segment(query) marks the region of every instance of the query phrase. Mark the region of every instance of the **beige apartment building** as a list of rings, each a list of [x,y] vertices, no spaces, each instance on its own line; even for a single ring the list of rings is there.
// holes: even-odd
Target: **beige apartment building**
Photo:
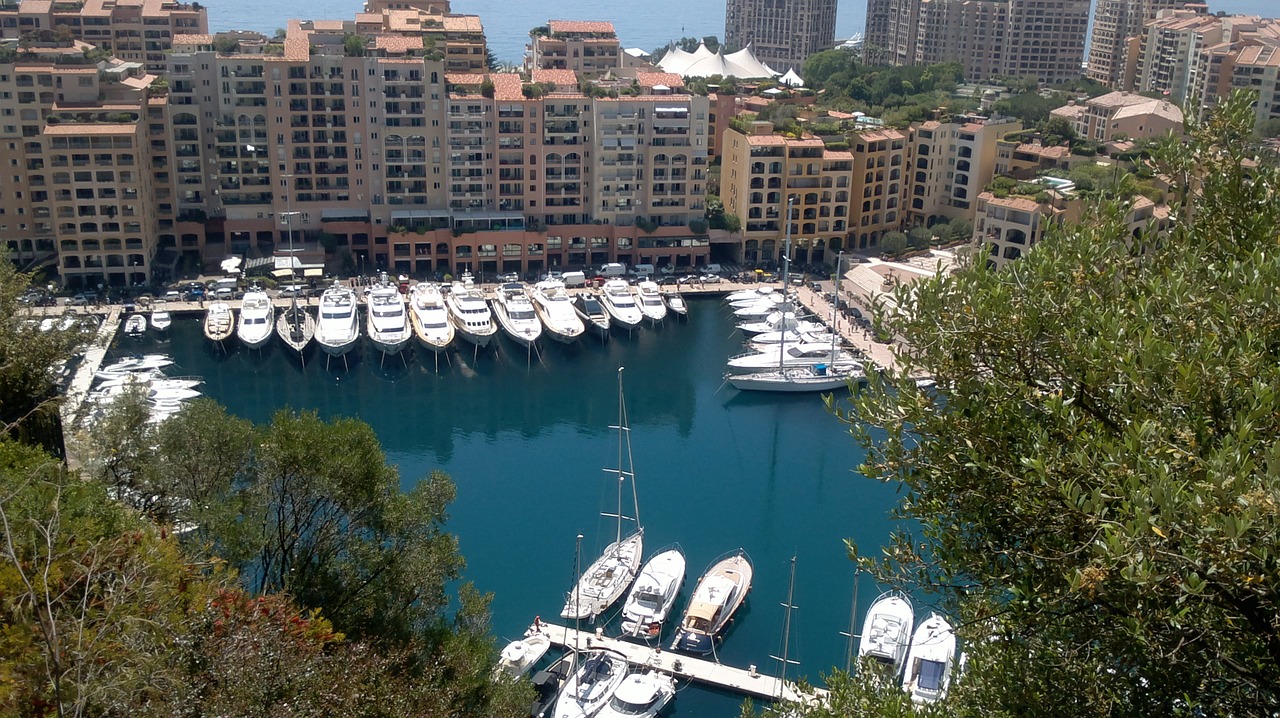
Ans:
[[[1052,110],[1050,115],[1063,118],[1071,122],[1077,136],[1097,142],[1106,142],[1122,138],[1132,140],[1161,137],[1171,132],[1179,136],[1183,129],[1183,114],[1177,105],[1167,99],[1156,99],[1124,91],[1117,91]]]
[[[801,72],[806,57],[835,46],[836,0],[726,0],[725,44],[737,48],[750,47],[759,60],[780,73],[791,69]]]
[[[856,219],[850,226],[849,248],[865,249],[877,246],[886,232],[899,230],[903,225],[905,215],[903,205],[908,185],[907,166],[907,134],[895,129],[886,129],[860,133],[851,138],[851,149],[854,159],[854,168],[851,198]]]
[[[977,212],[974,224],[974,242],[985,251],[982,255],[990,266],[997,269],[1019,258],[1041,241],[1052,225],[1079,222],[1085,209],[1083,200],[1047,189],[1043,197],[1012,196],[999,198],[987,191],[980,194],[977,201]],[[1126,217],[1127,227],[1126,237],[1137,237],[1149,230],[1161,231],[1165,227],[1169,207],[1157,204],[1145,197],[1137,196],[1130,201]]]
[[[602,21],[584,21],[550,20],[546,26],[536,29],[528,46],[527,70],[570,70],[585,78],[595,78],[617,70],[621,65],[621,46],[612,22]]]
[[[938,221],[962,217],[972,220],[976,211],[975,203],[978,196],[995,175],[998,144],[1007,134],[1023,129],[1020,121],[1007,118],[971,116],[956,118],[948,122],[931,121],[913,124],[909,130],[908,159],[910,185],[906,203],[905,226],[930,226]]]
[[[172,47],[174,35],[208,33],[207,11],[198,3],[182,3],[171,0],[86,0],[82,2],[55,2],[51,0],[20,0],[0,7],[0,38],[15,39],[26,36],[44,41],[53,40],[56,33],[63,40],[74,38],[89,43],[121,60],[143,63],[148,71],[154,74],[163,73],[166,63],[166,54]]]
[[[1121,88],[1125,75],[1125,67],[1130,39],[1141,35],[1145,24],[1155,19],[1159,12],[1197,4],[1186,0],[1096,0],[1086,76],[1110,87]]]
[[[953,61],[963,63],[967,78],[979,80],[995,76],[1032,77],[1043,83],[1064,82],[1080,76],[1091,0],[869,0],[867,26],[875,31],[866,38],[889,64],[908,65]]]

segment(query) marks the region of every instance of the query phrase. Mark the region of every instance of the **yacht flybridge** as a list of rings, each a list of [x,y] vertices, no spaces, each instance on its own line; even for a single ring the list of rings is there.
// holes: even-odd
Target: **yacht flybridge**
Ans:
[[[449,309],[451,319],[459,335],[477,347],[487,346],[497,332],[497,327],[493,320],[492,314],[483,294],[474,284],[474,280],[470,272],[462,274],[462,279],[453,283],[446,303]]]
[[[456,335],[455,328],[449,319],[449,315],[439,285],[423,282],[415,285],[410,293],[410,304],[413,330],[419,343],[425,348],[437,353],[445,351],[452,343]]]
[[[323,292],[320,299],[318,323],[314,339],[326,354],[333,356],[343,356],[354,347],[359,337],[358,315],[355,295],[352,289],[335,284]]]
[[[556,280],[545,280],[536,284],[532,293],[533,305],[545,328],[546,332],[551,338],[563,343],[571,343],[579,338],[585,331],[584,323],[575,310],[572,300],[563,282]]]
[[[506,334],[515,341],[525,347],[531,347],[542,334],[542,324],[538,317],[533,304],[526,293],[524,285],[517,282],[503,284],[498,290],[493,302],[493,309],[500,325]]]
[[[373,345],[385,355],[396,354],[406,347],[412,336],[409,325],[409,319],[404,300],[397,286],[387,283],[384,275],[383,282],[372,288],[367,298],[367,332]]]

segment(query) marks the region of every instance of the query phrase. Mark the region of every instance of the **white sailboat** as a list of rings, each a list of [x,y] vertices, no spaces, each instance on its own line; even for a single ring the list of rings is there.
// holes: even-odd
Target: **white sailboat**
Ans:
[[[274,308],[268,294],[258,289],[246,292],[242,301],[236,335],[245,346],[256,349],[263,347],[271,337],[274,329]]]
[[[409,326],[409,321],[404,299],[397,286],[387,283],[384,275],[384,281],[373,288],[367,298],[366,330],[374,346],[385,355],[397,354],[406,347],[412,336]]]
[[[233,311],[229,304],[222,302],[214,302],[208,306],[203,323],[203,331],[206,337],[211,341],[219,343],[229,338],[234,331],[235,327]]]
[[[354,347],[359,337],[359,327],[355,293],[350,289],[336,283],[325,290],[320,299],[319,316],[315,337],[317,343],[325,353],[334,356],[343,356]]]
[[[956,649],[956,639],[951,625],[940,615],[933,613],[915,630],[906,662],[902,685],[904,690],[910,693],[913,701],[921,703],[933,703],[945,696],[949,686]]]
[[[600,301],[612,320],[625,328],[633,328],[640,324],[643,319],[643,314],[635,302],[635,298],[626,282],[620,279],[612,279],[605,282],[599,296]]]
[[[276,320],[276,333],[287,346],[301,354],[314,337],[316,332],[317,322],[316,317],[303,307],[299,307],[295,297],[289,306],[279,314]]]
[[[617,513],[603,515],[617,520],[615,538],[579,579],[575,588],[569,594],[560,615],[568,619],[594,619],[603,613],[618,600],[631,584],[639,570],[643,547],[643,528],[640,523],[628,423],[620,367],[618,377],[619,423],[615,428],[618,432],[618,457],[617,468],[605,470],[617,476]],[[627,518],[623,513],[623,485],[630,483],[633,516]],[[624,520],[633,522],[636,528],[624,537],[623,530]]]
[[[500,287],[493,301],[493,310],[503,331],[515,341],[525,347],[531,347],[542,334],[543,327],[532,302],[526,293],[524,285],[520,283],[508,283]]]
[[[880,595],[869,609],[864,622],[858,650],[858,658],[868,657],[885,666],[890,676],[896,680],[901,673],[910,644],[911,633],[914,622],[914,612],[910,598],[901,592],[889,591]]]
[[[167,302],[162,299],[157,299],[153,305],[150,315],[150,323],[153,329],[162,333],[167,331],[172,326],[172,318],[171,314],[168,310]]]
[[[487,346],[497,332],[497,327],[493,320],[491,312],[482,292],[475,287],[472,275],[467,272],[462,275],[462,280],[453,283],[446,302],[450,312],[450,316],[458,333],[465,339],[478,347]]]
[[[633,672],[625,678],[607,704],[596,714],[596,718],[655,718],[674,697],[676,692],[675,680],[670,676],[655,670]]]
[[[627,677],[629,665],[625,656],[619,652],[601,649],[589,652],[563,686],[552,714],[556,718],[591,718],[597,715],[613,696],[619,687]]]
[[[667,313],[667,306],[664,302],[658,285],[652,281],[643,281],[638,284],[636,294],[638,305],[644,317],[655,323],[665,320]]]
[[[535,309],[543,323],[547,334],[557,341],[567,344],[577,340],[585,331],[584,323],[575,310],[572,300],[563,282],[558,280],[544,280],[536,284],[531,295]]]
[[[410,292],[410,305],[413,329],[419,343],[425,348],[438,353],[447,350],[454,340],[456,333],[453,325],[449,320],[449,316],[439,285],[423,282],[415,285]]]
[[[687,607],[679,629],[671,645],[672,649],[703,655],[711,653],[722,632],[749,592],[753,575],[753,566],[748,556],[741,549],[722,557],[712,564],[699,581]]]
[[[792,345],[780,346],[766,351],[744,353],[730,358],[728,368],[731,373],[746,373],[767,370],[823,364],[829,367],[843,367],[861,366],[855,357],[847,351],[838,349],[833,352],[831,343],[807,343]]]
[[[668,615],[684,581],[686,570],[686,558],[678,544],[657,553],[644,564],[624,603],[621,626],[624,634],[649,640],[659,637],[662,625]]]

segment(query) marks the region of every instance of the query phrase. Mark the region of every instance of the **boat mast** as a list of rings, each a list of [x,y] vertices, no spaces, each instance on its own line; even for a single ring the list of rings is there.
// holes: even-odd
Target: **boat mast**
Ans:
[[[622,380],[624,367],[618,367],[618,398],[619,414],[618,425],[614,427],[618,430],[618,445],[617,468],[604,470],[617,474],[617,514],[602,513],[602,516],[616,518],[617,524],[615,541],[620,543],[622,539],[622,523],[624,518],[634,521],[638,531],[640,527],[638,508],[638,496],[635,484],[633,458],[629,433],[629,425],[626,411]],[[627,517],[622,512],[623,484],[630,478],[633,502],[633,516]],[[625,446],[625,465],[624,462],[624,444]]]
[[[786,301],[787,293],[789,289],[789,261],[791,244],[792,212],[795,196],[790,194],[787,201],[786,222],[786,231],[784,243],[782,284],[783,302],[779,305],[782,309],[782,320],[780,324],[779,347],[779,363],[778,367],[780,374],[784,374],[785,350],[785,333],[787,329],[787,309],[789,305]]]
[[[794,553],[790,560],[790,576],[787,601],[781,605],[786,609],[784,623],[782,657],[772,656],[770,657],[781,662],[781,675],[778,686],[778,700],[782,700],[785,690],[785,684],[788,664],[798,665],[797,661],[789,660],[789,636],[791,625],[792,612],[796,607],[793,602],[796,560]]]
[[[580,616],[581,584],[581,549],[583,534],[579,533],[576,538],[575,559],[575,594],[574,603],[577,610],[575,610],[575,633],[574,650],[575,654],[580,652],[580,624],[581,620]]]
[[[847,638],[846,647],[846,659],[845,672],[850,673],[853,660],[854,650],[854,642],[856,638],[861,638],[855,633],[856,619],[856,615],[858,604],[858,583],[859,569],[855,568],[854,581],[848,631],[841,631],[839,634]]]
[[[834,372],[834,367],[836,356],[836,345],[839,334],[836,314],[840,299],[840,293],[841,268],[843,257],[843,251],[838,253],[836,270],[836,274],[832,307],[832,312],[831,331],[832,329],[830,362]]]

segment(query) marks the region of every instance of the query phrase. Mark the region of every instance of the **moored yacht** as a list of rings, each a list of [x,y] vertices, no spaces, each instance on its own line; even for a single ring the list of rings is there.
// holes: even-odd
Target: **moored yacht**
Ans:
[[[552,715],[556,718],[590,718],[598,714],[614,695],[618,688],[627,677],[629,665],[625,656],[619,652],[601,649],[589,652],[562,687]]]
[[[756,319],[738,323],[736,327],[748,335],[785,330],[810,331],[822,331],[827,327],[819,322],[800,318],[796,311],[776,311],[761,319]]]
[[[599,296],[600,302],[613,321],[626,328],[630,329],[640,324],[643,318],[643,314],[635,302],[635,298],[626,282],[620,279],[612,279],[605,282]]]
[[[497,332],[497,327],[493,321],[492,314],[482,292],[475,287],[472,275],[468,272],[463,274],[462,281],[454,281],[446,301],[451,318],[458,333],[465,339],[478,347],[487,346]]]
[[[732,373],[743,373],[780,368],[824,364],[830,367],[845,367],[859,363],[854,356],[847,351],[833,348],[830,343],[814,343],[810,344],[780,345],[766,351],[744,353],[733,357],[728,362],[728,371]]]
[[[603,339],[609,336],[610,321],[609,315],[605,310],[603,305],[596,296],[582,292],[574,298],[574,310],[578,317],[583,321],[585,326],[591,328]]]
[[[852,382],[859,382],[865,378],[864,369],[856,363],[834,365],[820,364],[767,369],[745,373],[725,373],[724,380],[739,390],[792,393],[834,391],[845,388]]]
[[[315,316],[304,308],[298,305],[295,298],[291,304],[279,314],[276,320],[276,333],[290,348],[300,353],[304,351],[315,335],[317,323]]]
[[[518,678],[528,672],[550,648],[551,639],[540,625],[530,626],[522,638],[510,642],[500,651],[499,661],[495,669],[497,675],[505,675],[511,678]]]
[[[172,317],[168,309],[167,302],[162,299],[157,299],[154,303],[150,315],[150,323],[153,329],[161,333],[165,332],[171,327],[172,321]]]
[[[912,629],[914,622],[914,611],[909,597],[898,591],[889,591],[880,595],[869,609],[864,621],[858,652],[859,658],[870,658],[885,666],[888,676],[895,681],[900,674],[909,648]]]
[[[743,603],[750,588],[753,575],[753,567],[745,552],[739,550],[724,556],[711,565],[696,587],[672,644],[671,648],[701,655],[709,654],[733,615]]]
[[[904,690],[910,693],[913,701],[921,703],[933,703],[945,696],[949,686],[956,649],[956,639],[951,625],[940,615],[933,613],[915,629],[905,665],[902,684]]]
[[[624,603],[621,626],[624,634],[652,640],[659,637],[662,625],[670,611],[684,581],[686,568],[685,556],[678,544],[655,554],[644,564]]]
[[[453,342],[455,335],[454,325],[449,321],[449,316],[439,285],[425,282],[414,285],[410,293],[410,306],[413,329],[419,343],[424,347],[434,352],[444,352]]]
[[[123,325],[123,332],[127,335],[133,337],[138,337],[145,333],[147,326],[147,319],[145,315],[140,313],[129,315]]]
[[[655,670],[630,673],[619,686],[607,704],[596,714],[596,718],[655,718],[674,697],[676,692],[675,680],[670,676]]]
[[[752,301],[770,296],[778,290],[771,286],[760,286],[755,288],[742,290],[730,293],[726,296],[724,301],[729,304]]]
[[[493,302],[493,309],[500,325],[506,334],[522,346],[528,347],[534,344],[542,334],[542,324],[531,301],[526,293],[524,285],[520,283],[506,283],[499,288]]]
[[[246,292],[242,301],[236,334],[245,346],[256,349],[263,347],[271,337],[274,327],[274,310],[271,300],[265,292],[257,289]]]
[[[679,291],[673,292],[663,292],[662,297],[669,311],[679,317],[688,315],[688,304],[684,296]]]
[[[531,295],[535,310],[542,321],[547,334],[552,338],[563,343],[570,343],[578,339],[585,331],[584,323],[575,310],[572,300],[563,282],[556,280],[544,280],[536,284]]]
[[[384,282],[372,288],[367,298],[367,307],[366,330],[373,345],[384,354],[396,354],[405,348],[411,337],[409,322],[404,300],[397,286]]]
[[[655,323],[665,320],[667,313],[667,306],[664,302],[658,286],[654,281],[642,281],[637,286],[636,296],[638,300],[638,305],[644,317]]]
[[[354,347],[359,337],[358,315],[355,295],[352,289],[335,284],[321,294],[319,309],[319,317],[314,339],[324,352],[333,356],[343,356]]]
[[[234,314],[229,304],[222,302],[214,302],[208,306],[203,323],[203,331],[207,339],[216,342],[222,342],[231,336],[235,329]]]

